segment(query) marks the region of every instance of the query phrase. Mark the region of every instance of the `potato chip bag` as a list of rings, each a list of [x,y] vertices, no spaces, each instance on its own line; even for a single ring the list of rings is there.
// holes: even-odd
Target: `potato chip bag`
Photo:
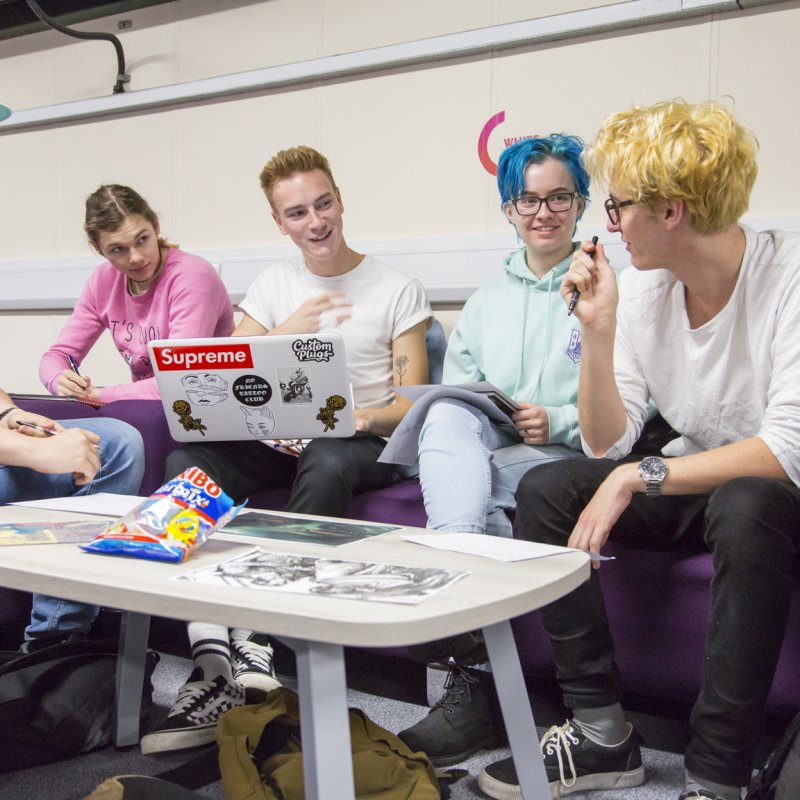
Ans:
[[[211,534],[235,517],[242,506],[234,506],[233,500],[202,470],[192,466],[165,484],[130,512],[112,524],[91,542],[80,546],[88,552],[131,556],[160,561],[181,562],[196,548],[202,545]]]

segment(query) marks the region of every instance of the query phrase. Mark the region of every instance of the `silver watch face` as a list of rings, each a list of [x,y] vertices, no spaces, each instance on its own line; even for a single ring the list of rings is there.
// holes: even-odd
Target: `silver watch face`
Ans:
[[[656,481],[660,482],[664,480],[668,472],[668,466],[665,460],[658,457],[650,456],[643,459],[639,465],[639,473],[645,481]]]

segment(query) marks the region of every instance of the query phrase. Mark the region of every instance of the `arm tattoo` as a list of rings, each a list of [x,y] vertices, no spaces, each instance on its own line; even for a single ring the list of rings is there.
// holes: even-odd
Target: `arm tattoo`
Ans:
[[[407,356],[403,355],[399,356],[395,359],[395,365],[399,378],[399,385],[403,385],[403,378],[407,371],[408,365],[409,360]]]

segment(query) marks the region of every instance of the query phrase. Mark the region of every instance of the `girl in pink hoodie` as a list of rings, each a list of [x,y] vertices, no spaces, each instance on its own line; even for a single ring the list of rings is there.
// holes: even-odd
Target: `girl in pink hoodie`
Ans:
[[[73,311],[53,345],[41,358],[39,372],[41,380],[50,392],[57,395],[70,395],[102,402],[124,399],[157,399],[159,395],[151,367],[147,345],[150,340],[160,338],[182,338],[230,335],[234,328],[233,311],[227,292],[217,272],[206,260],[182,251],[162,238],[157,215],[139,194],[127,186],[103,185],[87,198],[84,228],[93,248],[107,260],[92,273]],[[129,366],[133,383],[96,387],[90,376],[76,370],[105,329],[110,331],[116,347]]]

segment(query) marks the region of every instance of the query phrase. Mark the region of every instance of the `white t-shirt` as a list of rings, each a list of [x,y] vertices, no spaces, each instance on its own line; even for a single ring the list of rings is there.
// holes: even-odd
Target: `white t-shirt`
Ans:
[[[250,287],[240,308],[267,330],[271,330],[289,317],[306,301],[327,292],[343,291],[347,302],[352,303],[351,318],[339,324],[324,325],[323,330],[336,330],[343,335],[356,408],[381,408],[394,401],[392,342],[401,334],[433,315],[422,284],[367,254],[356,268],[340,276],[323,277],[310,273],[301,255],[290,260],[266,267]]]
[[[645,422],[648,398],[652,397],[662,416],[681,436],[663,448],[666,456],[677,456],[705,451],[753,436],[762,438],[795,484],[800,485],[800,234],[772,231],[758,233],[744,226],[746,249],[736,287],[726,306],[710,322],[691,330],[685,308],[684,286],[667,270],[639,271],[629,267],[621,276],[614,360],[616,380],[628,417],[627,431],[604,456],[617,459],[628,455]]]

